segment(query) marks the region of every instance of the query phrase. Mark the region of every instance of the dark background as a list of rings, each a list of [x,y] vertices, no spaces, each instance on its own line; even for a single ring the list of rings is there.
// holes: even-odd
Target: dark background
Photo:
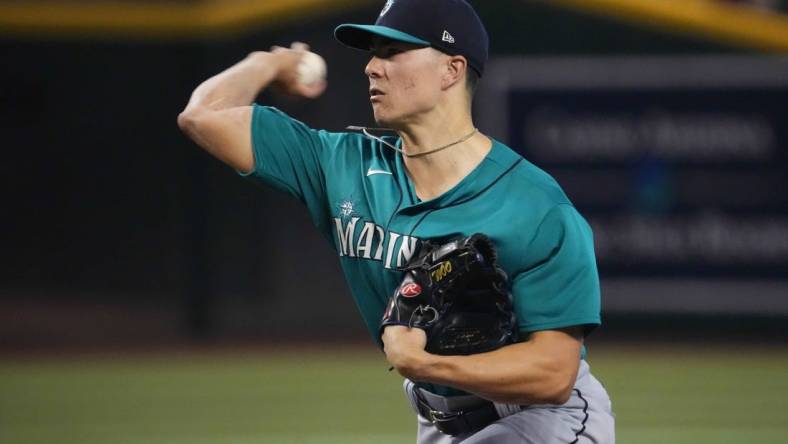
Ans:
[[[330,37],[337,23],[372,21],[381,7],[376,1],[366,6],[332,11],[304,22],[291,18],[256,29],[219,36],[160,39],[95,35],[62,37],[0,34],[0,142],[3,154],[0,171],[0,347],[12,350],[99,344],[148,344],[187,341],[251,341],[294,340],[369,341],[349,295],[330,245],[316,233],[301,205],[283,194],[251,184],[201,151],[178,131],[175,119],[198,83],[254,51],[299,40],[309,43],[329,64],[329,90],[317,101],[296,101],[264,94],[259,101],[279,107],[314,127],[339,130],[350,124],[371,124],[363,72],[366,56],[343,48]],[[788,336],[786,311],[715,309],[713,300],[701,308],[659,307],[659,278],[711,276],[699,285],[735,286],[747,266],[764,272],[743,276],[751,283],[741,295],[744,301],[763,278],[768,285],[788,279],[788,264],[780,257],[765,265],[755,262],[715,268],[706,264],[664,263],[657,269],[636,260],[623,265],[613,260],[600,260],[603,288],[628,292],[628,304],[603,305],[606,325],[597,336],[617,340],[679,337],[690,340],[725,340],[784,341]],[[532,1],[475,2],[491,34],[492,57],[533,56],[728,55],[758,52],[691,37],[658,32]],[[563,165],[531,159],[561,179],[601,167],[591,164]],[[768,192],[775,194],[768,212],[786,214],[786,183],[777,179]],[[709,102],[698,100],[700,109],[720,106],[720,101],[745,99],[711,91]],[[774,147],[785,162],[786,137],[783,127]],[[757,206],[731,214],[737,220],[766,210]],[[593,217],[600,210],[579,198],[578,208]],[[621,276],[649,280],[644,284],[625,280],[623,291]],[[570,199],[584,189],[566,186]],[[605,103],[611,96],[594,97],[593,103]],[[648,309],[639,309],[638,297],[643,297]],[[727,168],[746,169],[747,165],[730,164]],[[788,297],[778,289],[773,298]],[[611,193],[621,185],[607,184]]]

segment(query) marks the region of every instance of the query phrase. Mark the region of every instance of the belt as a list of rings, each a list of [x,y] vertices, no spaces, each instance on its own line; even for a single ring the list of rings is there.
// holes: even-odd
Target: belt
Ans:
[[[494,404],[490,401],[486,401],[476,406],[452,412],[444,412],[433,409],[423,398],[418,391],[420,389],[415,389],[417,407],[420,415],[429,421],[441,432],[445,434],[455,436],[480,430],[500,418]]]

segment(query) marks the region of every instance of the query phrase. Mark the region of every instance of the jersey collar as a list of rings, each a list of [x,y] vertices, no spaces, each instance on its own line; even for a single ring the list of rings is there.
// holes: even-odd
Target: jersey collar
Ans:
[[[458,204],[472,199],[488,188],[504,174],[517,162],[523,158],[498,141],[491,138],[492,146],[489,152],[477,166],[456,185],[436,198],[424,201],[418,199],[412,182],[406,171],[401,153],[396,153],[395,158],[398,182],[403,194],[402,211],[416,211],[444,207]],[[396,143],[401,146],[401,139]]]

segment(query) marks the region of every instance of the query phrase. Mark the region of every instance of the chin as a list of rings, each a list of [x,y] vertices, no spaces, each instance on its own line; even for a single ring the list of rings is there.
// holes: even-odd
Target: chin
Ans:
[[[395,129],[401,126],[401,120],[391,116],[380,112],[376,112],[373,110],[374,119],[377,125],[381,127]]]
[[[379,115],[378,113],[374,113],[374,119],[377,125],[381,127],[390,127],[393,123],[392,121],[384,116]]]

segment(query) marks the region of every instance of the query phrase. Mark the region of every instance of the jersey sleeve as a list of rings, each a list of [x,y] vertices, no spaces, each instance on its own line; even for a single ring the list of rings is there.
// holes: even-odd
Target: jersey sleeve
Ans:
[[[241,174],[269,186],[292,195],[306,205],[314,223],[325,235],[329,229],[327,219],[328,212],[326,176],[324,166],[331,153],[334,144],[331,133],[315,130],[275,108],[255,105],[252,112],[251,133],[254,158],[254,170],[246,174]]]
[[[512,280],[514,303],[520,330],[529,333],[535,331],[582,325],[587,333],[600,324],[600,287],[594,252],[591,228],[574,207],[568,204],[560,204],[552,208],[541,221],[535,234],[526,247],[524,267]]]

